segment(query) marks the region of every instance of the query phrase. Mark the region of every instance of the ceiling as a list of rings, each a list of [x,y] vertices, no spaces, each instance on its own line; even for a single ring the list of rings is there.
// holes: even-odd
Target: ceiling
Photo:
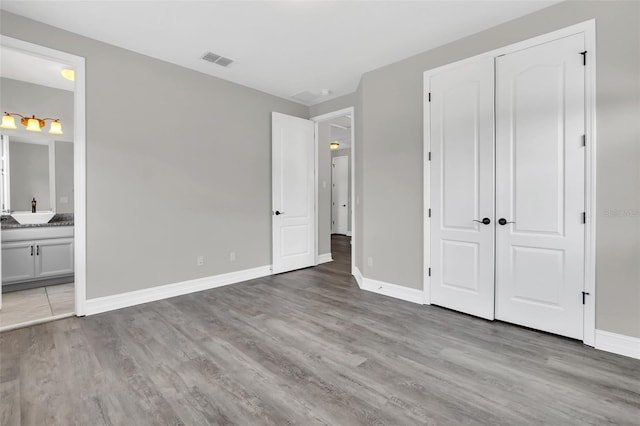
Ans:
[[[362,74],[369,71],[554,4],[559,0],[455,1],[194,1],[143,0],[133,1],[31,1],[1,0],[0,5],[2,9],[76,33],[289,99],[296,94],[298,102],[311,105],[342,95],[354,92]],[[227,68],[202,60],[200,56],[209,51],[236,61]]]
[[[74,82],[63,78],[61,74],[61,70],[66,67],[64,64],[31,55],[12,49],[4,47],[0,47],[0,77],[12,79],[69,91],[74,91]]]

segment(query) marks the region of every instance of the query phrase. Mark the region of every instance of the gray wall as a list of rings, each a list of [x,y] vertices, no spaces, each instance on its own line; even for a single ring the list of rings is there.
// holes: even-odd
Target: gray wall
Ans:
[[[10,168],[10,197],[11,195],[10,205],[12,211],[31,211],[32,207],[31,202],[34,197],[37,202],[37,210],[42,211],[51,210],[49,175],[49,147],[46,145],[9,141]]]
[[[331,136],[331,130],[328,122],[320,122],[318,125],[318,168],[317,172],[318,178],[318,254],[322,254],[331,253],[331,154],[329,144]]]
[[[355,106],[355,93],[352,93],[338,97],[328,101],[318,104],[309,107],[309,117],[313,118],[314,117],[328,113]]]
[[[308,108],[267,94],[52,27],[5,12],[1,12],[0,31],[4,35],[86,57],[87,175],[87,297],[92,298],[110,295],[271,264],[271,172],[270,159],[271,111],[308,118]],[[195,261],[198,255],[204,255],[205,265],[198,268]],[[230,251],[236,251],[237,261],[229,262]]]
[[[363,259],[356,259],[359,266],[368,257],[373,258],[373,267],[360,268],[366,277],[418,289],[422,289],[423,261],[423,205],[422,201],[423,151],[423,71],[546,33],[593,18],[597,19],[597,131],[598,143],[597,162],[597,328],[640,338],[640,166],[640,38],[640,2],[588,2],[568,1],[399,62],[367,73],[363,76],[356,96],[359,106],[356,118],[356,178],[363,183],[361,190],[366,200],[366,209],[356,207],[356,226],[363,225]]]
[[[70,142],[55,141],[55,181],[56,203],[56,213],[74,213],[74,164],[73,160],[74,152],[74,145]]]
[[[356,214],[356,266],[368,277],[413,288],[422,288],[422,211],[422,74],[429,69],[590,19],[597,18],[598,235],[597,240],[597,328],[640,338],[640,172],[640,128],[640,6],[638,2],[588,2],[568,1],[363,75],[356,93],[309,108],[2,12],[1,33],[87,57],[88,177],[88,297],[95,297],[270,263],[269,112],[273,110],[305,118],[355,105],[356,162],[354,199]],[[171,112],[185,126],[160,123],[157,128],[138,125],[137,118],[162,117]],[[211,131],[202,133],[189,124],[202,120],[209,122]],[[195,255],[205,254],[206,267],[195,268]],[[238,261],[231,266],[226,259],[233,248],[238,254]],[[367,256],[374,260],[372,268],[365,265]],[[122,123],[117,129],[108,125],[115,120]]]

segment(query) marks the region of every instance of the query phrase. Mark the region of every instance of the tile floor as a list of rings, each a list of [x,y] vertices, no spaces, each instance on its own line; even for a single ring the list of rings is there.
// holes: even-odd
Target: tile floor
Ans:
[[[5,293],[2,296],[2,309],[0,309],[0,331],[4,331],[22,327],[27,325],[31,325],[73,315],[74,309],[74,283],[63,284]]]

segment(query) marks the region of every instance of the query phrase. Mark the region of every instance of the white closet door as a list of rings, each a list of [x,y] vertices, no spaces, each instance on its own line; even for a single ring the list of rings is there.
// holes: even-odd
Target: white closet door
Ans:
[[[274,112],[272,112],[272,226],[273,238],[272,247],[273,273],[280,273],[315,265],[315,169],[314,123],[309,120]]]
[[[494,319],[494,102],[494,58],[485,58],[476,62],[465,64],[452,70],[447,70],[430,78],[431,101],[430,106],[431,174],[431,303],[488,319]]]
[[[496,179],[497,183],[496,216],[512,223],[496,226],[496,318],[506,321],[578,339],[583,338],[583,315],[582,294],[584,283],[584,170],[585,154],[582,142],[584,131],[584,68],[583,64],[584,36],[579,34],[496,58]]]

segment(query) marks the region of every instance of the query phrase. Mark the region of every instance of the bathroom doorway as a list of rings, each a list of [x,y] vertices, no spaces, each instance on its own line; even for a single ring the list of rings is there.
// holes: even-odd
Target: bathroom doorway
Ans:
[[[85,300],[84,169],[84,59],[3,36],[0,46],[0,53],[3,66],[0,72],[2,123],[0,127],[2,172],[0,184],[0,199],[2,203],[0,242],[2,253],[0,264],[1,283],[0,302],[0,332],[75,315],[81,315]]]

